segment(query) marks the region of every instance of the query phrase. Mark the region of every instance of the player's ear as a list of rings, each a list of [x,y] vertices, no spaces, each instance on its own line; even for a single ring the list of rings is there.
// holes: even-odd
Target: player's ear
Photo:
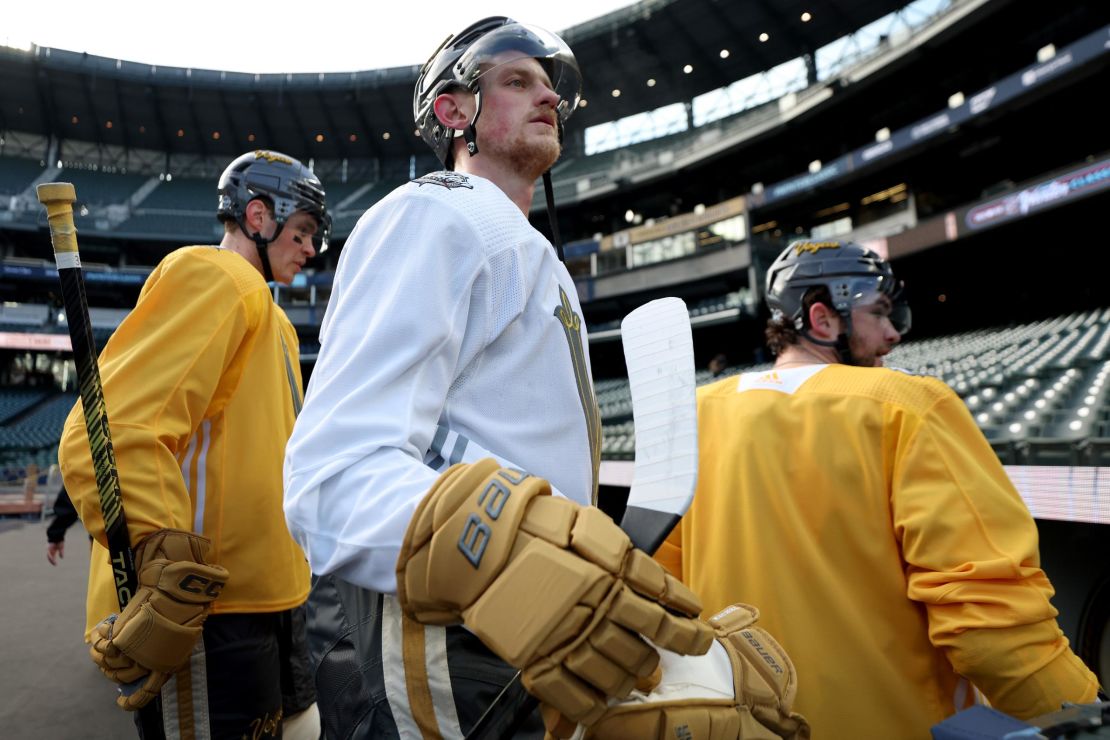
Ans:
[[[459,130],[464,129],[472,119],[475,102],[473,95],[468,92],[459,91],[439,94],[433,104],[433,109],[439,121],[449,128]]]
[[[261,199],[256,198],[248,203],[244,212],[244,220],[247,226],[253,233],[260,233],[265,223],[265,217],[269,211],[267,204]]]
[[[809,324],[812,333],[819,339],[834,339],[839,331],[840,317],[831,307],[820,301],[816,301],[810,307],[808,312]]]

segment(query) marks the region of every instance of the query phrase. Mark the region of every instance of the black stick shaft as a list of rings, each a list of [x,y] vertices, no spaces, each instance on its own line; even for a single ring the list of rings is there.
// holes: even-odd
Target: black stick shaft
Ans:
[[[67,183],[49,183],[37,186],[39,199],[46,207],[80,389],[80,394],[109,551],[115,576],[115,585],[120,611],[129,602],[137,587],[137,575],[124,512],[118,475],[89,315],[83,273],[80,266],[72,208],[75,197],[73,186]]]

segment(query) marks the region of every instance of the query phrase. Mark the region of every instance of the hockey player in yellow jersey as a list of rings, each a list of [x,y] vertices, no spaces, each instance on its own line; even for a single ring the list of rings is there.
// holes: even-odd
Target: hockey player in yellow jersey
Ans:
[[[321,183],[308,167],[282,153],[261,150],[242,155],[230,164],[220,179],[217,215],[226,230],[220,246],[190,246],[172,252],[151,272],[135,306],[110,339],[99,360],[127,521],[141,587],[120,616],[81,409],[74,408],[65,425],[59,456],[65,484],[94,542],[88,594],[86,639],[92,643],[91,656],[105,674],[124,685],[116,702],[130,711],[154,702],[154,708],[136,714],[140,738],[272,736],[289,719],[310,725],[309,738],[320,734],[304,640],[304,604],[309,588],[309,571],[303,552],[289,534],[282,512],[282,458],[302,397],[297,335],[266,282],[288,283],[325,242],[331,224]]]
[[[763,624],[792,656],[799,674],[797,710],[808,718],[817,738],[928,738],[930,727],[971,702],[977,687],[997,709],[1024,718],[1095,698],[1098,681],[1071,650],[1055,619],[1051,584],[1039,565],[1037,532],[1033,519],[961,400],[943,382],[882,367],[884,357],[909,327],[909,313],[889,265],[876,254],[849,242],[794,242],[778,257],[767,275],[768,343],[777,356],[773,370],[731,377],[698,389],[700,461],[698,484],[692,507],[656,557],[701,596],[708,614],[737,600],[759,605]]]

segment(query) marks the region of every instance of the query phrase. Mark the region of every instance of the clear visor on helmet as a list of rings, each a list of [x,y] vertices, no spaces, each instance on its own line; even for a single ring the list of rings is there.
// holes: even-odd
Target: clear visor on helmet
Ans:
[[[330,235],[332,224],[332,219],[330,214],[326,213],[321,217],[317,217],[318,225],[317,230],[313,236],[313,242],[314,248],[317,254],[322,254],[328,250]]]
[[[910,308],[904,296],[904,286],[902,281],[897,281],[885,274],[858,278],[848,283],[848,291],[851,308],[866,308],[872,306],[879,306],[891,323],[894,329],[901,335],[905,335],[911,328],[911,313]]]
[[[581,89],[581,77],[575,57],[564,41],[555,34],[538,27],[517,23],[512,23],[498,28],[485,35],[469,47],[456,64],[454,77],[473,91],[476,87],[477,81],[497,67],[524,58],[536,58],[550,78],[551,87],[560,99],[557,110],[561,121],[565,122],[577,106],[580,99]]]

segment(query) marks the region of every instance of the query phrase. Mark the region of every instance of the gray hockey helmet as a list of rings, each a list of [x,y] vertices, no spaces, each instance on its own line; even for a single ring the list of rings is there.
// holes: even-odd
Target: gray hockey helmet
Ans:
[[[891,303],[890,319],[896,331],[903,335],[910,330],[911,311],[904,299],[902,282],[895,279],[890,264],[874,252],[855,243],[834,241],[794,241],[778,256],[767,272],[765,298],[773,316],[785,318],[799,331],[805,330],[804,297],[814,287],[828,288],[833,308],[845,319],[849,328],[851,311],[854,307],[869,305],[884,295]]]
[[[557,35],[538,27],[524,24],[503,16],[494,16],[476,22],[454,36],[449,36],[422,67],[414,90],[413,103],[414,121],[422,137],[447,169],[453,168],[451,141],[461,134],[465,138],[471,155],[478,153],[474,125],[481,111],[479,80],[492,66],[510,61],[514,58],[535,58],[543,65],[560,100],[556,110],[561,139],[563,125],[577,107],[581,92],[581,76],[575,57],[567,44]],[[439,95],[453,89],[466,89],[479,96],[475,116],[466,130],[459,132],[444,126],[434,113],[434,101]],[[518,52],[520,56],[507,58],[505,52]]]
[[[276,239],[287,220],[297,211],[303,211],[315,217],[319,226],[313,240],[316,252],[326,251],[331,229],[332,219],[326,208],[325,195],[321,182],[310,168],[290,156],[271,150],[256,150],[237,157],[223,172],[218,183],[219,198],[216,217],[223,221],[234,220],[243,232],[255,241],[264,257],[265,245]],[[273,237],[267,241],[247,230],[243,220],[248,202],[258,198],[265,198],[271,203],[278,228]]]

